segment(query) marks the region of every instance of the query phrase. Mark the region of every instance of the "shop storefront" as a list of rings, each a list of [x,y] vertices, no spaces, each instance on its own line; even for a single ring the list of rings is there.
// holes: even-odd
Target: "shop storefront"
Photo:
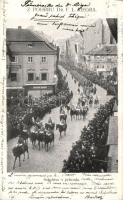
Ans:
[[[54,92],[55,86],[53,85],[28,85],[24,86],[25,95],[34,97],[38,98],[45,94],[53,94]]]

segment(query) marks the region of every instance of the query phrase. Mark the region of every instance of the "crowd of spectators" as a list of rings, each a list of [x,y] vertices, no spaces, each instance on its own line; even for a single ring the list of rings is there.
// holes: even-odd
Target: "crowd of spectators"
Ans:
[[[105,76],[104,78],[103,74],[98,75],[95,71],[90,71],[89,69],[85,69],[81,67],[78,68],[73,66],[69,66],[69,64],[66,65],[65,63],[61,63],[64,67],[65,68],[70,71],[72,72],[70,73],[75,73],[75,71],[78,72],[79,75],[81,75],[95,84],[99,85],[100,86],[106,90],[107,90],[107,95],[111,95],[116,96],[117,99],[118,97],[118,90],[117,77],[117,73],[116,69],[114,69],[112,74],[107,74],[106,78]]]
[[[108,148],[110,148],[106,145],[108,134],[109,117],[113,114],[113,108],[115,100],[115,98],[112,98],[109,102],[104,105],[101,105],[98,111],[95,115],[95,117],[91,120],[87,126],[88,127],[84,127],[81,133],[80,139],[74,144],[70,153],[68,160],[64,160],[64,165],[62,171],[67,173],[74,172],[72,173],[81,172],[105,172],[107,171],[107,167],[108,161],[107,163]]]
[[[70,99],[72,98],[72,94],[68,87],[68,83],[65,80],[65,76],[64,78],[60,70],[59,69],[57,70],[58,82],[56,88],[56,93],[54,94],[49,94],[51,95],[46,94],[38,98],[32,100],[30,97],[20,95],[20,93],[18,93],[18,95],[13,97],[13,96],[8,97],[7,102],[7,130],[8,140],[12,138],[17,136],[20,132],[22,123],[23,123],[27,126],[31,126],[32,124],[32,118],[33,116],[35,120],[38,117],[43,118],[45,114],[51,112],[51,109],[56,107],[60,105],[62,103],[69,103]]]

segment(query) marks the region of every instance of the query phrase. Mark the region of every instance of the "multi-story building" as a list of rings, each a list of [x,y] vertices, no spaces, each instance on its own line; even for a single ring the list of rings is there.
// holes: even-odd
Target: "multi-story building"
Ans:
[[[98,48],[102,45],[112,44],[116,44],[116,43],[112,35],[108,25],[106,21],[101,19],[99,19],[88,26],[88,27],[84,32],[75,34],[71,37],[66,40],[67,41],[63,40],[58,41],[58,44],[60,48],[60,59],[65,61],[65,63],[68,59],[70,64],[71,63],[73,64],[71,65],[83,67],[86,66],[86,59],[88,52],[92,51],[93,49]]]
[[[86,60],[86,64],[88,67],[88,69],[93,71],[97,72],[98,76],[99,74],[103,74],[105,76],[109,75],[116,67],[117,70],[117,46],[113,44],[109,44],[111,45],[101,45],[100,47],[96,48],[91,51],[87,53]]]
[[[44,40],[43,38],[38,35],[27,29],[23,29],[19,26],[18,29],[14,29],[8,28],[7,31],[7,69],[8,73],[7,86],[8,91],[17,90],[23,90],[26,95],[31,95],[37,97],[45,93],[53,93],[55,86],[56,82],[55,75],[57,65],[58,53],[57,48]]]

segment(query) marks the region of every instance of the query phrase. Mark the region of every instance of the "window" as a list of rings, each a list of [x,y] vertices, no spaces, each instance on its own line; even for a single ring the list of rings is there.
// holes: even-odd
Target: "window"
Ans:
[[[46,57],[42,57],[42,62],[45,63],[46,61]]]
[[[46,81],[47,79],[47,73],[42,73],[41,75],[41,79],[42,81]]]
[[[34,73],[28,73],[28,81],[33,81],[34,79]]]
[[[30,55],[28,58],[28,63],[30,63],[34,60],[33,59]]]
[[[15,73],[11,73],[11,81],[17,81],[17,74]]]
[[[28,43],[28,47],[31,48],[33,47],[33,44],[32,43]]]
[[[17,63],[17,56],[12,56],[11,59],[12,64],[13,63]]]

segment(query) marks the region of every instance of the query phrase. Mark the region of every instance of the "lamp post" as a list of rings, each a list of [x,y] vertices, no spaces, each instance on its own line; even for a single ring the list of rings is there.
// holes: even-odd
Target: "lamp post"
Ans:
[[[58,82],[58,78],[56,74],[55,73],[53,78],[54,88],[54,93],[56,93],[56,87]]]

